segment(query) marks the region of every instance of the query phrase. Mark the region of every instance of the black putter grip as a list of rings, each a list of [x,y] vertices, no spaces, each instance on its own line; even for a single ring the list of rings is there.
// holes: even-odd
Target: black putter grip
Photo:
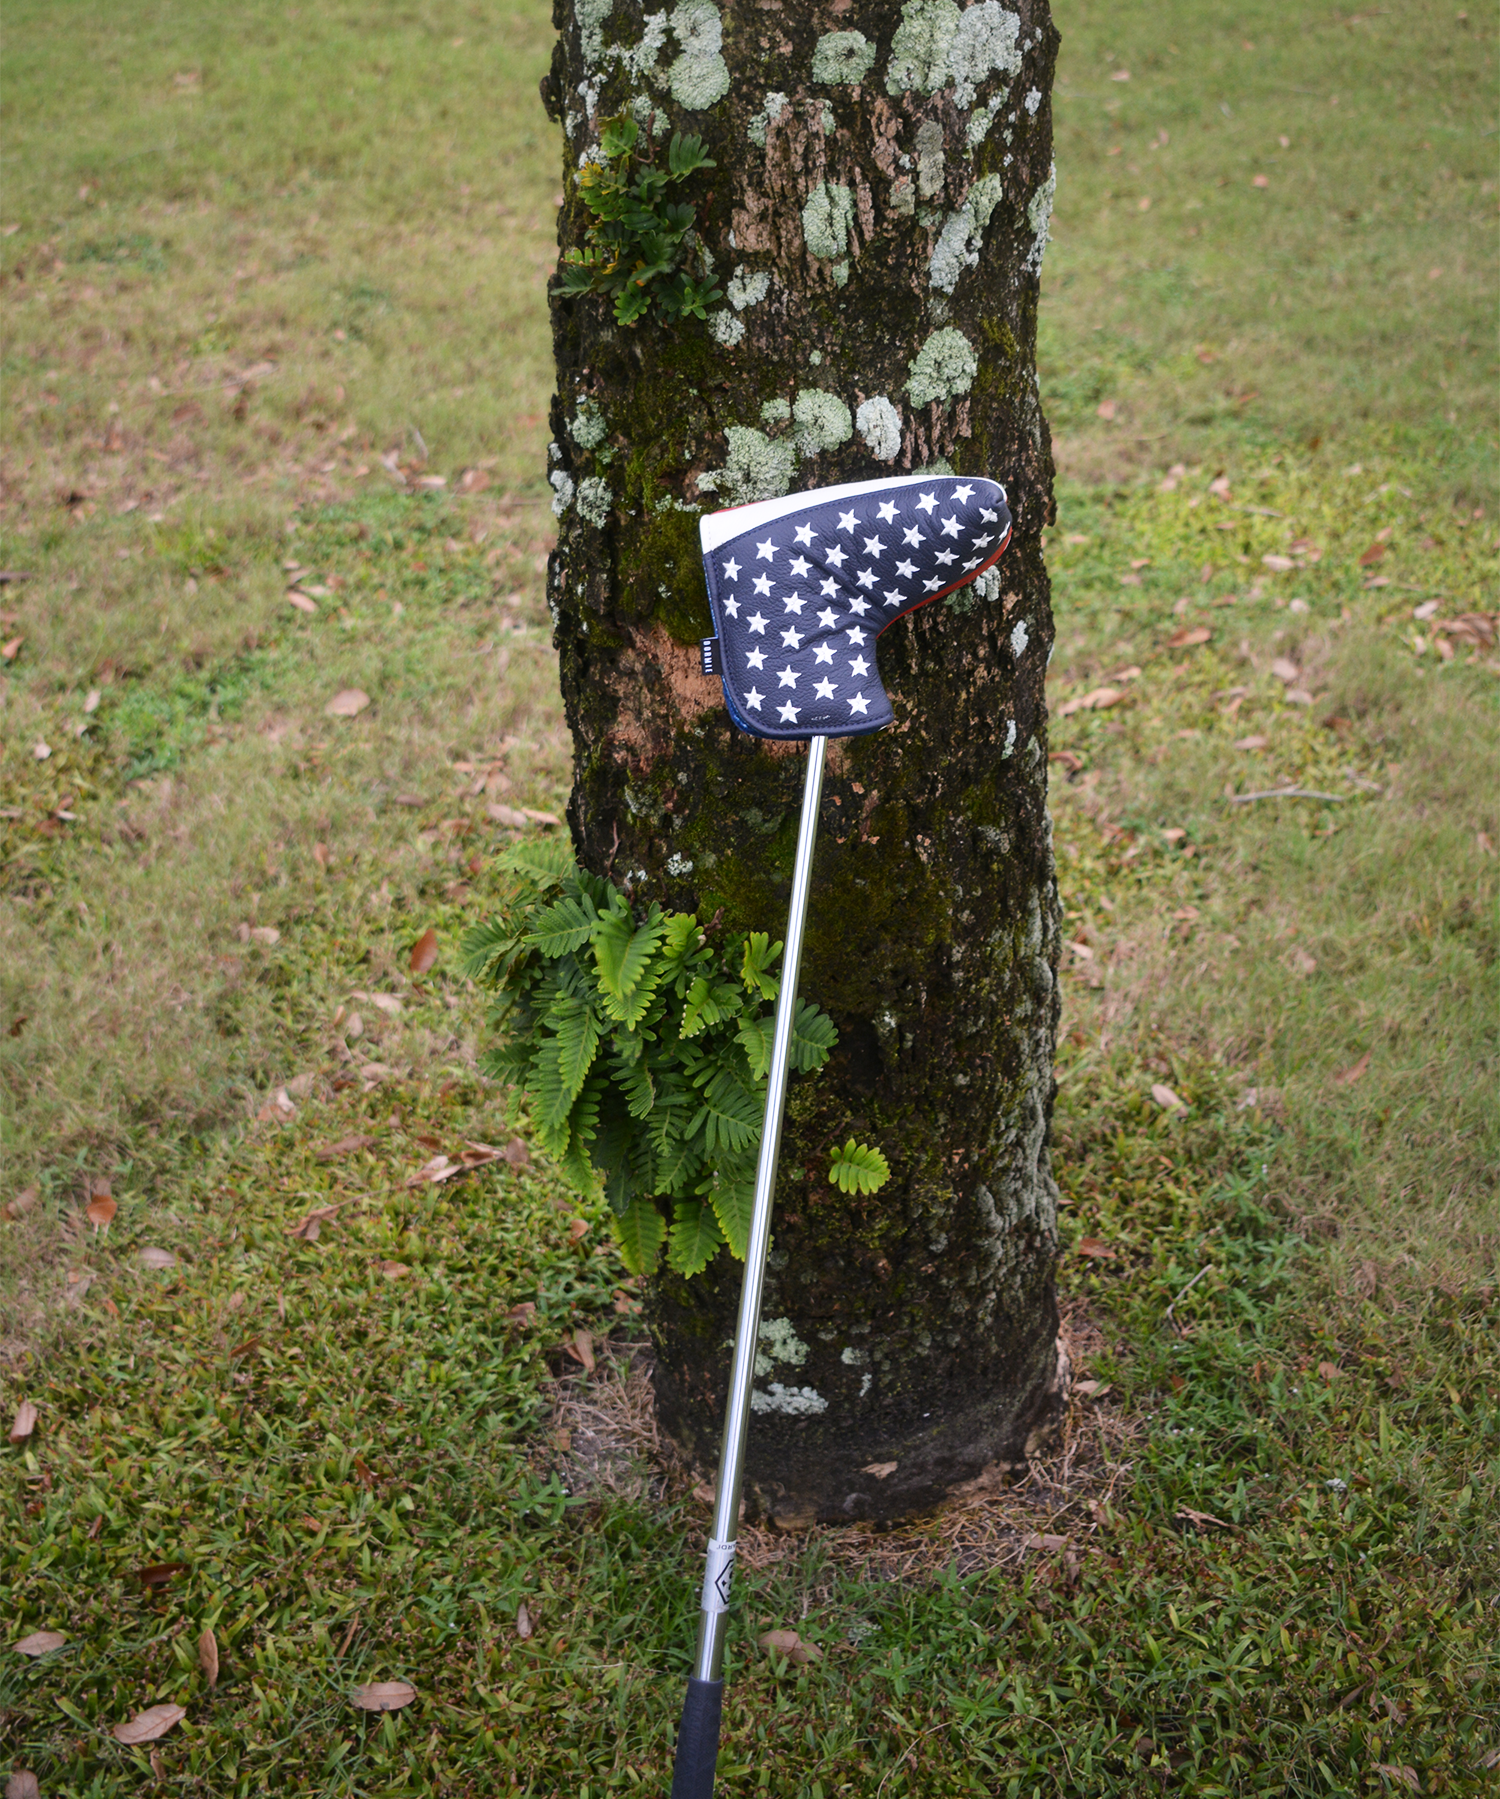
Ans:
[[[707,1681],[689,1678],[677,1741],[671,1799],[711,1799],[718,1750],[722,1707],[723,1681]]]

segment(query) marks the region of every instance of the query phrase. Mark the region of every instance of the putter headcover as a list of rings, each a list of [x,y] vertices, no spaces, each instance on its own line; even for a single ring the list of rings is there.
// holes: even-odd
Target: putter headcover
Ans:
[[[822,488],[707,514],[700,519],[700,539],[716,636],[702,645],[704,673],[720,675],[730,713],[740,728],[761,737],[794,741],[869,733],[892,722],[892,707],[879,679],[873,641],[893,620],[974,580],[998,560],[1010,540],[1011,520],[1003,487],[988,478],[940,475],[881,480]]]

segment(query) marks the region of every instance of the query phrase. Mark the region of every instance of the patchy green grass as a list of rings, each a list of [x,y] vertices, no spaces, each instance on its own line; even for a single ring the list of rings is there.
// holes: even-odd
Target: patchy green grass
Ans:
[[[241,7],[232,21],[178,5],[11,7],[7,45],[4,454],[0,614],[0,799],[0,1205],[4,1402],[37,1404],[37,1429],[0,1458],[0,1605],[6,1643],[54,1629],[60,1650],[0,1658],[0,1766],[37,1770],[44,1794],[661,1792],[691,1643],[705,1509],[673,1478],[642,1500],[584,1488],[551,1423],[557,1392],[605,1393],[562,1354],[574,1331],[632,1341],[631,1296],[593,1210],[567,1198],[540,1158],[411,1185],[427,1162],[527,1128],[473,1070],[480,1007],[449,967],[518,810],[560,812],[569,761],[541,595],[554,135],[531,99],[549,47],[545,9]],[[1051,546],[1060,634],[1050,687],[1057,850],[1069,935],[1057,1142],[1077,1376],[1066,1456],[990,1516],[985,1552],[949,1553],[942,1518],[885,1538],[760,1542],[733,1628],[721,1789],[794,1796],[1481,1793],[1500,1764],[1494,1516],[1500,1475],[1497,767],[1492,309],[1494,180],[1479,107],[1494,25],[1415,9],[1295,20],[1260,4],[1234,14],[1170,7],[1126,21],[1069,5],[1058,94],[1059,220],[1047,267],[1042,380],[1066,470]],[[125,1748],[110,1727],[167,1701],[187,1716],[154,1747]],[[791,1624],[825,1653],[799,1669],[754,1649],[766,1627]],[[382,1719],[350,1705],[355,1685],[412,1682],[415,1703]],[[104,1176],[119,1210],[96,1232],[81,1207]],[[415,976],[409,951],[431,926],[440,960]],[[211,1687],[195,1646],[208,1627],[222,1664]],[[324,708],[351,687],[371,698],[354,718]]]

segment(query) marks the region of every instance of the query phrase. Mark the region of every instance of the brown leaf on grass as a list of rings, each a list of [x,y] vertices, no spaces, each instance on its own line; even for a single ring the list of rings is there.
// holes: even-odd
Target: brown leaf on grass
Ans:
[[[156,1246],[145,1246],[138,1253],[138,1260],[146,1267],[156,1269],[164,1269],[176,1267],[178,1259],[174,1253]]]
[[[537,1310],[535,1302],[521,1302],[508,1310],[507,1318],[510,1322],[520,1325],[523,1329],[531,1324]]]
[[[870,1475],[876,1479],[883,1480],[889,1476],[899,1466],[895,1460],[888,1462],[878,1462],[867,1465],[860,1469],[860,1472]]]
[[[399,1710],[413,1702],[417,1696],[415,1687],[406,1681],[371,1682],[356,1688],[351,1695],[351,1702],[357,1708],[368,1712],[381,1713]]]
[[[18,1769],[10,1776],[5,1789],[5,1799],[40,1799],[40,1786],[36,1775],[30,1770]]]
[[[1173,1089],[1164,1083],[1156,1082],[1151,1086],[1151,1096],[1156,1103],[1164,1109],[1170,1111],[1178,1111],[1187,1109],[1185,1103]]]
[[[1083,766],[1083,759],[1073,751],[1051,751],[1048,756],[1048,761],[1061,763],[1066,769],[1070,775],[1079,772]]]
[[[398,1279],[403,1278],[411,1273],[410,1265],[390,1260],[382,1260],[379,1265],[382,1275],[388,1279]]]
[[[1080,711],[1109,709],[1125,697],[1124,690],[1111,687],[1101,687],[1062,703],[1057,710],[1059,717],[1068,717]]]
[[[1052,1552],[1064,1549],[1068,1546],[1070,1539],[1065,1535],[1050,1533],[1030,1533],[1022,1539],[1022,1546],[1031,1549]]]
[[[519,1137],[512,1137],[507,1143],[503,1152],[503,1159],[513,1167],[525,1167],[530,1165],[530,1155],[528,1145]]]
[[[287,1228],[287,1234],[297,1239],[308,1242],[318,1241],[323,1223],[336,1222],[336,1215],[344,1201],[332,1205],[312,1210],[300,1220]]]
[[[524,812],[504,804],[492,803],[485,808],[487,815],[491,821],[509,829],[519,829],[524,827],[528,821]]]
[[[370,696],[359,689],[345,689],[337,693],[325,706],[324,711],[328,717],[351,718],[356,716],[370,705]]]
[[[1076,1245],[1077,1253],[1088,1258],[1103,1259],[1117,1257],[1118,1251],[1101,1240],[1091,1236],[1081,1237]]]
[[[164,1704],[152,1707],[129,1720],[113,1727],[112,1733],[116,1740],[125,1745],[130,1746],[153,1742],[164,1736],[187,1715],[185,1708],[174,1704]]]
[[[1357,564],[1360,567],[1368,567],[1377,563],[1385,556],[1387,547],[1384,542],[1378,541],[1373,543],[1359,556]]]
[[[800,1666],[822,1658],[822,1650],[816,1645],[802,1640],[795,1630],[771,1630],[764,1633],[757,1639],[758,1645],[767,1651],[780,1654],[791,1664]]]
[[[136,1570],[136,1577],[148,1591],[162,1591],[177,1574],[187,1570],[187,1564],[179,1561],[149,1565]]]
[[[43,1630],[32,1633],[16,1642],[11,1646],[14,1651],[23,1655],[34,1658],[45,1655],[65,1645],[68,1640],[64,1634],[54,1631]]]
[[[533,1622],[526,1602],[524,1600],[518,1605],[515,1622],[517,1635],[523,1640],[531,1638],[534,1633]]]
[[[409,964],[411,973],[419,975],[427,973],[436,963],[438,955],[438,942],[435,930],[430,927],[418,938],[410,953]]]
[[[107,1191],[95,1196],[86,1208],[86,1216],[97,1230],[107,1227],[117,1213],[117,1204]]]
[[[1353,1065],[1333,1077],[1336,1085],[1345,1086],[1352,1085],[1362,1077],[1369,1065],[1372,1052],[1366,1051]]]
[[[366,1134],[354,1134],[341,1139],[335,1143],[323,1146],[314,1151],[315,1159],[322,1164],[359,1152],[372,1146],[376,1141],[376,1137]]]
[[[570,1341],[564,1345],[565,1353],[572,1359],[580,1363],[587,1373],[593,1373],[596,1366],[591,1333],[580,1328],[575,1330]]]
[[[1182,1505],[1174,1515],[1177,1522],[1184,1523],[1200,1530],[1213,1528],[1232,1530],[1235,1526],[1211,1514]]]
[[[197,1649],[199,1664],[211,1688],[216,1686],[219,1673],[219,1654],[215,1633],[211,1627],[205,1627],[198,1638]]]
[[[18,1192],[8,1203],[4,1209],[4,1216],[11,1221],[17,1221],[29,1212],[40,1197],[38,1187],[32,1186]]]
[[[570,1224],[569,1229],[569,1242],[576,1245],[588,1234],[591,1227],[588,1220],[580,1218],[574,1218]]]
[[[9,1441],[13,1444],[19,1444],[29,1439],[35,1428],[38,1418],[38,1410],[34,1403],[26,1399],[18,1406],[9,1434]]]
[[[463,1165],[451,1161],[446,1154],[441,1153],[434,1156],[409,1178],[405,1184],[408,1189],[413,1189],[425,1184],[435,1184],[444,1182],[463,1172]]]
[[[1165,647],[1174,649],[1206,643],[1211,640],[1212,632],[1210,627],[1201,625],[1180,628],[1167,639]]]
[[[1286,658],[1276,658],[1271,665],[1272,673],[1285,684],[1289,685],[1298,681],[1301,675],[1301,671],[1297,664]]]
[[[249,928],[249,940],[269,947],[280,942],[280,933],[278,928],[270,926],[259,926]]]
[[[1115,419],[1117,411],[1116,402],[1112,399],[1105,399],[1096,408],[1096,415],[1106,422],[1111,422]]]
[[[19,636],[7,641],[0,649],[0,658],[12,663],[18,655],[24,641],[23,637]]]
[[[1374,1767],[1375,1772],[1386,1776],[1413,1792],[1420,1793],[1421,1789],[1419,1777],[1416,1770],[1410,1765],[1403,1765],[1376,1763]]]
[[[1277,573],[1288,572],[1296,566],[1294,559],[1288,556],[1272,553],[1268,553],[1261,556],[1261,563],[1272,572]]]
[[[1322,1379],[1330,1382],[1339,1377],[1342,1372],[1335,1363],[1324,1360],[1318,1363],[1317,1372]]]
[[[1263,749],[1269,747],[1270,737],[1263,735],[1250,735],[1233,742],[1232,747],[1238,750],[1246,751]]]
[[[294,608],[307,615],[316,615],[319,609],[316,601],[303,592],[294,589],[288,591],[285,597]]]
[[[1316,959],[1299,947],[1291,952],[1290,961],[1294,972],[1305,978],[1315,972],[1318,965]]]
[[[1072,1383],[1071,1392],[1078,1397],[1100,1399],[1113,1391],[1113,1383],[1102,1383],[1092,1378]]]

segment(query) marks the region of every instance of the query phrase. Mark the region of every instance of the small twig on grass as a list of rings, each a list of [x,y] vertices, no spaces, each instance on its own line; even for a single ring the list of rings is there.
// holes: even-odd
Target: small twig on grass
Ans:
[[[1181,1327],[1177,1323],[1174,1316],[1174,1308],[1186,1295],[1215,1265],[1207,1263],[1180,1291],[1166,1309],[1165,1321],[1181,1334]]]
[[[1269,790],[1227,796],[1230,804],[1246,803],[1266,799],[1295,798],[1310,799],[1333,803],[1342,803],[1345,797],[1319,791],[1291,787],[1278,790]]]
[[[342,1659],[349,1647],[358,1625],[360,1613],[356,1611],[342,1642],[336,1654],[336,1659]]]

